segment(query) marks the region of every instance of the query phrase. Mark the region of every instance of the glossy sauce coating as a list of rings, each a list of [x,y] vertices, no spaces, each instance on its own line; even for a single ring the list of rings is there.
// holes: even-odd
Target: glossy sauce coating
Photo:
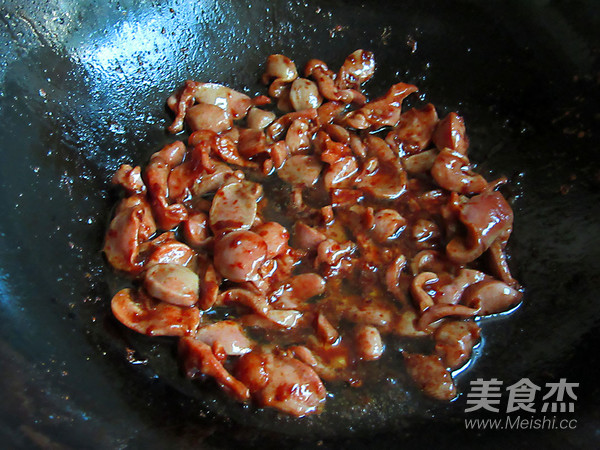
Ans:
[[[120,290],[110,302],[115,317],[126,326],[142,334],[178,337],[183,373],[192,378],[209,376],[232,397],[299,417],[320,412],[325,406],[327,383],[347,383],[348,387],[379,382],[375,361],[402,360],[414,385],[436,400],[450,401],[459,394],[451,372],[467,364],[481,336],[476,318],[511,310],[521,300],[521,289],[508,268],[505,249],[512,230],[514,213],[499,189],[506,179],[489,182],[475,171],[468,157],[469,142],[464,119],[454,112],[441,119],[432,103],[407,110],[402,102],[418,90],[416,86],[399,81],[380,97],[368,101],[360,87],[376,73],[374,54],[360,49],[348,56],[337,73],[320,60],[309,60],[302,72],[286,55],[269,55],[262,79],[270,94],[252,98],[220,84],[188,81],[166,101],[175,115],[170,131],[177,134],[187,125],[191,133],[187,142],[175,141],[154,154],[145,168],[122,165],[112,179],[125,193],[108,228],[103,249],[111,266],[131,277],[137,287]],[[399,352],[388,342],[394,338],[431,341],[429,353]]]

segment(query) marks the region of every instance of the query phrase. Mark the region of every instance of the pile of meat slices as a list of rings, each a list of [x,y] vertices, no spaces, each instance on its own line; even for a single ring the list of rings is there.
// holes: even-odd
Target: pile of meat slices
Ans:
[[[434,354],[398,352],[415,384],[431,397],[450,401],[458,395],[451,372],[467,363],[480,336],[476,318],[509,310],[520,301],[521,292],[507,265],[505,247],[512,230],[513,212],[498,188],[506,179],[489,182],[473,171],[467,155],[468,143],[463,119],[453,112],[440,120],[433,105],[402,111],[403,100],[418,88],[406,83],[395,84],[382,96],[368,102],[360,87],[375,74],[374,54],[359,49],[348,57],[336,74],[321,60],[309,60],[301,78],[293,61],[282,55],[269,55],[263,79],[269,93],[252,98],[219,84],[189,81],[167,100],[176,117],[169,129],[174,134],[190,128],[188,142],[175,141],[152,155],[145,169],[122,165],[112,179],[126,194],[117,208],[106,235],[104,250],[109,264],[133,278],[136,287],[120,290],[110,303],[115,317],[128,328],[151,336],[178,336],[183,370],[188,377],[211,377],[232,397],[299,416],[320,412],[327,394],[322,380],[360,386],[364,367],[383,356],[386,339],[395,336],[435,340]]]

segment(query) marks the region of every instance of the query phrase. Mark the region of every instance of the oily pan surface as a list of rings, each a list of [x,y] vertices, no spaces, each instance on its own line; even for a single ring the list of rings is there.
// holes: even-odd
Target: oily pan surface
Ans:
[[[137,5],[124,2],[96,6],[64,3],[42,7],[5,4],[2,38],[8,50],[2,69],[1,113],[4,123],[0,191],[5,217],[1,224],[2,319],[0,355],[3,367],[12,367],[3,385],[2,432],[22,447],[45,438],[71,446],[86,443],[100,448],[120,445],[203,444],[216,447],[288,440],[325,438],[325,445],[357,435],[361,439],[395,442],[400,433],[407,442],[437,442],[432,427],[455,439],[472,439],[463,427],[464,397],[447,407],[430,401],[398,384],[368,392],[377,401],[365,403],[361,391],[329,399],[325,415],[298,420],[234,405],[214,385],[185,381],[176,366],[173,347],[168,339],[158,345],[125,330],[110,317],[109,298],[123,280],[110,278],[99,251],[115,193],[108,186],[109,175],[123,162],[141,163],[169,139],[164,130],[170,118],[164,108],[164,98],[186,78],[218,82],[255,94],[265,56],[280,51],[302,64],[315,56],[337,67],[350,52],[361,47],[374,51],[379,69],[365,90],[378,96],[394,81],[414,82],[442,115],[453,110],[464,116],[471,141],[470,157],[487,177],[508,175],[515,193],[515,228],[510,247],[512,270],[526,288],[523,306],[511,317],[483,324],[483,350],[473,369],[459,377],[459,387],[464,393],[470,379],[496,377],[508,385],[526,376],[539,385],[563,377],[581,384],[577,412],[580,422],[578,433],[556,432],[554,442],[587,443],[597,424],[598,389],[593,382],[600,311],[596,299],[598,244],[598,166],[591,150],[597,142],[593,109],[597,88],[588,76],[598,72],[592,29],[594,16],[584,14],[586,5],[571,13],[561,1],[537,8],[526,6],[497,8],[472,2],[420,6],[418,2],[393,6],[384,12],[353,3],[246,5],[214,3]],[[510,442],[512,435],[505,433],[495,437]]]

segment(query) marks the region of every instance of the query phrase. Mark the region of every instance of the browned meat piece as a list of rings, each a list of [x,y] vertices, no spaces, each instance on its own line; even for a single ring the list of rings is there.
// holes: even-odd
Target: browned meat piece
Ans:
[[[301,417],[318,412],[322,403],[325,399],[326,391],[320,379],[311,367],[296,359],[276,356],[272,354],[260,353],[255,351],[242,356],[236,367],[235,374],[249,389],[254,399],[262,406],[271,407],[286,412],[295,416]]]
[[[206,344],[212,348],[216,343],[223,349],[226,355],[240,356],[251,351],[255,344],[248,338],[240,325],[234,321],[228,320],[222,321],[206,325],[201,325],[197,331],[194,338]]]
[[[452,112],[440,121],[432,103],[403,110],[403,103],[418,87],[400,82],[369,102],[360,89],[376,72],[373,53],[360,49],[349,55],[336,73],[321,60],[309,60],[301,78],[293,61],[280,53],[268,56],[262,80],[269,94],[250,97],[219,84],[188,81],[166,101],[175,116],[168,131],[178,134],[185,126],[190,133],[186,143],[176,140],[153,154],[145,168],[123,163],[111,179],[126,197],[118,204],[107,230],[103,249],[109,264],[129,276],[138,290],[122,289],[111,300],[112,313],[122,324],[142,334],[177,336],[184,371],[190,378],[212,378],[232,397],[300,417],[321,412],[327,394],[321,379],[357,387],[390,372],[383,357],[387,336],[417,337],[435,344],[435,355],[404,353],[405,366],[412,380],[429,396],[450,402],[458,392],[450,371],[465,366],[479,340],[479,328],[474,319],[515,309],[522,296],[521,288],[510,272],[505,251],[512,231],[513,213],[508,201],[496,190],[508,180],[504,176],[488,183],[468,160],[469,143],[463,118]]]
[[[218,115],[222,115],[227,118],[226,120],[237,120],[243,118],[252,104],[252,100],[248,96],[221,85],[213,83],[200,83],[188,80],[186,81],[183,89],[169,98],[168,104],[175,113],[176,111],[176,116],[172,124],[168,129],[173,134],[183,131],[183,122],[196,102],[200,105],[209,105],[217,107],[223,110],[223,113],[215,113],[213,108],[210,113],[212,116],[210,124],[216,124],[215,120]],[[195,120],[200,120],[199,125],[203,125],[200,110],[198,114],[194,114],[195,118],[192,120],[192,124],[196,125]]]
[[[430,355],[412,354],[405,352],[403,354],[407,369],[409,374],[414,381],[425,394],[436,399],[448,401],[453,400],[457,395],[457,390],[450,373],[444,366],[438,356]]]
[[[432,104],[428,104],[424,109],[411,109],[401,115],[397,125],[386,137],[386,142],[401,156],[412,155],[420,152],[428,147],[431,141],[434,130],[438,122],[438,117],[435,108]]]
[[[480,193],[488,186],[486,181],[481,175],[473,173],[469,168],[469,160],[463,155],[455,151],[445,148],[437,156],[431,169],[432,176],[438,185],[446,189],[463,194],[469,194]]]
[[[208,216],[205,213],[197,212],[188,215],[188,219],[183,224],[183,232],[185,241],[192,247],[201,247],[205,245],[210,237],[209,232]]]
[[[316,250],[321,242],[325,241],[328,238],[325,234],[301,222],[297,222],[294,226],[294,245],[298,248],[308,250]]]
[[[358,164],[356,160],[353,156],[348,156],[340,159],[332,164],[326,169],[323,180],[324,184],[327,189],[340,188],[345,188],[353,186],[356,175],[358,172]]]
[[[214,252],[214,263],[215,267],[223,277],[236,282],[255,280],[258,276],[258,271],[262,263],[265,261],[267,253],[267,245],[262,237],[253,232],[247,231],[232,231],[216,241]]]
[[[483,280],[487,277],[485,273],[470,269],[461,269],[455,278],[449,283],[437,288],[437,303],[455,304],[459,303],[464,292],[468,287]]]
[[[274,121],[276,117],[275,113],[268,111],[263,110],[256,107],[252,107],[249,111],[247,117],[247,124],[248,128],[258,131],[262,131]]]
[[[400,119],[402,101],[409,95],[417,91],[416,86],[403,83],[398,83],[391,88],[385,96],[368,103],[361,108],[348,114],[345,118],[345,123],[350,127],[362,130],[365,129],[378,129],[385,126],[396,126]]]
[[[146,188],[141,176],[141,169],[139,166],[133,167],[127,164],[122,164],[112,177],[112,183],[120,185],[126,190],[129,195],[141,194],[145,194]]]
[[[322,104],[323,99],[319,92],[317,85],[310,80],[302,78],[298,78],[292,83],[289,95],[290,97],[290,102],[296,112],[297,111],[312,108],[317,108]]]
[[[379,331],[376,327],[368,325],[359,325],[355,330],[355,336],[356,350],[359,357],[364,360],[370,361],[379,359],[382,355],[385,347],[381,338]]]
[[[111,266],[118,270],[135,273],[142,269],[142,265],[138,258],[140,244],[148,239],[157,229],[149,206],[144,197],[134,196],[123,200],[120,204],[114,217],[110,223],[105,239],[103,250]]]
[[[375,71],[375,61],[373,53],[365,50],[359,49],[348,56],[345,60],[340,70],[336,79],[336,84],[339,89],[359,89],[361,84],[369,80],[373,75]]]
[[[232,127],[233,123],[231,116],[223,109],[215,105],[201,103],[193,106],[188,109],[186,115],[186,122],[192,131],[205,130],[209,130],[218,133],[228,130]]]
[[[481,281],[471,286],[464,291],[462,302],[466,305],[475,309],[478,315],[486,315],[504,312],[520,301],[522,295],[519,291],[498,280],[490,279]]]
[[[441,304],[435,304],[426,309],[418,320],[417,325],[419,329],[424,330],[429,326],[441,319],[447,317],[469,318],[474,316],[478,313],[476,309],[462,305]]]
[[[446,148],[457,151],[459,153],[465,155],[469,146],[469,142],[467,137],[463,118],[452,112],[438,123],[433,135],[433,142],[439,150]]]
[[[474,260],[483,254],[498,237],[512,230],[513,216],[512,210],[502,195],[497,192],[485,192],[472,198],[460,208],[460,220],[465,226],[467,230],[467,238],[454,237],[446,247],[447,256],[452,260],[458,263],[466,263]]]
[[[282,167],[277,172],[279,177],[290,184],[305,186],[311,186],[315,184],[319,178],[322,168],[322,164],[315,156],[309,155],[295,155],[288,158]]]
[[[182,306],[192,306],[198,301],[199,289],[199,278],[197,274],[191,270],[183,266],[174,264],[156,264],[146,271],[144,281],[144,286],[147,292],[155,298],[171,304]]]
[[[144,268],[147,270],[154,265],[159,264],[174,264],[182,266],[187,266],[192,264],[196,253],[191,248],[175,239],[169,239],[162,243],[155,243],[155,248],[147,259]]]
[[[246,182],[235,182],[220,187],[213,198],[212,204],[209,215],[209,221],[210,227],[214,234],[218,236],[234,230],[249,230],[255,221],[257,210],[257,203],[262,194],[262,187],[254,183]]]
[[[111,307],[114,316],[124,325],[142,334],[153,336],[184,336],[194,334],[199,324],[200,318],[199,310],[195,308],[177,306],[153,300],[142,292],[134,293],[133,289],[122,289],[112,298]]]
[[[250,394],[249,389],[241,382],[232,376],[223,366],[221,362],[217,359],[210,346],[200,340],[189,337],[179,340],[179,354],[183,361],[184,371],[189,378],[194,378],[201,374],[210,376],[225,390],[230,393],[237,399],[241,401],[249,400]]]
[[[275,289],[271,296],[271,302],[276,308],[293,309],[301,307],[305,309],[307,305],[303,304],[308,300],[323,293],[325,288],[325,281],[320,275],[313,273],[306,273],[291,277],[284,283]]]
[[[166,230],[172,229],[187,218],[187,211],[184,205],[178,203],[170,204],[168,197],[168,179],[172,168],[181,163],[185,152],[185,144],[179,140],[166,146],[152,156],[149,164],[145,170],[144,174],[150,202],[155,218],[160,228]]]
[[[281,254],[286,249],[289,238],[289,233],[285,227],[276,222],[267,222],[255,228],[254,232],[263,238],[267,246],[267,258],[271,259]]]
[[[434,335],[436,353],[440,356],[447,368],[454,369],[461,367],[469,360],[474,346],[478,343],[480,336],[480,328],[475,322],[469,321],[448,321],[441,325],[436,331]]]

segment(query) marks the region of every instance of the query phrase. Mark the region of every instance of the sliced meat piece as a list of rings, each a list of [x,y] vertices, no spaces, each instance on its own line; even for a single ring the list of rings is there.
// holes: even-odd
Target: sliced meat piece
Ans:
[[[111,181],[112,183],[123,187],[129,195],[141,194],[145,194],[146,190],[146,187],[142,179],[140,166],[133,167],[127,164],[122,164],[112,177]]]
[[[371,361],[379,359],[383,354],[385,347],[381,338],[379,331],[376,327],[368,325],[359,325],[355,330],[354,335],[357,354],[362,360]]]
[[[144,172],[144,179],[147,187],[150,204],[152,208],[153,214],[160,228],[164,230],[170,230],[187,218],[187,211],[184,205],[177,203],[170,203],[168,196],[168,179],[173,168],[181,163],[186,150],[184,142],[179,141],[164,146],[160,151],[153,154],[149,163]]]
[[[262,130],[250,129],[245,129],[240,132],[240,135],[238,145],[239,153],[246,158],[251,158],[259,154],[267,152],[266,135]]]
[[[290,95],[290,101],[295,111],[298,111],[311,108],[317,108],[322,104],[323,99],[319,92],[317,85],[313,81],[303,78],[297,78],[292,82],[289,97]]]
[[[144,286],[148,293],[155,298],[171,304],[182,306],[192,306],[198,301],[199,289],[199,276],[191,270],[183,266],[174,264],[155,264],[145,273]]]
[[[396,321],[393,325],[391,332],[400,336],[413,337],[419,337],[431,334],[432,330],[428,329],[422,330],[417,326],[418,317],[417,313],[411,308],[402,311],[398,316]]]
[[[402,162],[403,166],[408,173],[413,174],[420,174],[428,172],[432,169],[438,155],[438,151],[434,149],[432,150],[428,150],[405,157],[402,158]]]
[[[441,358],[446,367],[452,369],[456,369],[464,365],[470,359],[473,348],[480,338],[480,328],[475,322],[469,321],[447,321],[438,328],[434,335],[436,352]]]
[[[318,413],[326,395],[326,390],[322,382],[312,368],[306,364],[294,358],[276,356],[272,354],[261,353],[254,351],[241,357],[235,369],[236,376],[249,388],[253,398],[262,406],[271,407],[298,417],[302,417],[311,414]]]
[[[219,293],[219,287],[221,283],[221,278],[211,263],[208,263],[203,276],[200,288],[198,307],[205,311],[211,308],[217,302]]]
[[[194,334],[199,324],[200,318],[200,311],[195,308],[177,306],[154,300],[140,292],[136,293],[131,289],[127,288],[118,292],[111,300],[111,308],[114,316],[124,325],[139,333],[154,336],[184,336]]]
[[[321,105],[317,110],[319,123],[323,124],[332,123],[342,112],[346,106],[344,103],[336,101],[330,101]]]
[[[202,104],[213,105],[218,107],[234,120],[242,119],[252,105],[252,100],[246,95],[225,86],[214,83],[203,83],[187,80],[181,92],[171,97],[168,102],[172,109],[176,112],[176,116],[172,124],[168,128],[171,133],[175,134],[183,131],[183,122],[195,102]]]
[[[258,278],[258,271],[266,258],[267,252],[267,245],[262,237],[255,233],[248,231],[232,231],[216,241],[214,251],[214,265],[220,274],[234,282],[251,281]]]
[[[388,291],[394,295],[395,299],[405,304],[407,300],[405,291],[399,287],[399,279],[402,272],[405,268],[407,263],[406,257],[401,254],[395,258],[386,270],[385,276],[385,280],[386,286]]]
[[[274,121],[276,117],[275,113],[268,111],[263,110],[256,107],[252,107],[249,111],[247,116],[246,121],[248,128],[258,131],[262,131]]]
[[[182,266],[186,266],[190,264],[196,255],[196,252],[186,245],[174,239],[165,242],[158,245],[147,260],[144,267],[147,271],[151,267],[157,264],[174,264]]]
[[[445,189],[463,194],[470,194],[481,193],[488,185],[487,181],[480,175],[473,172],[470,168],[469,160],[463,155],[453,150],[447,148],[440,151],[435,160],[431,170],[431,174],[437,184]]]
[[[192,131],[205,130],[209,130],[218,133],[228,130],[232,127],[233,122],[231,117],[226,110],[214,105],[201,103],[188,108],[186,116],[186,122]]]
[[[311,147],[311,131],[310,133],[311,126],[309,121],[300,117],[292,122],[287,131],[285,138],[286,145],[292,155],[300,153],[304,153]]]
[[[406,364],[407,370],[412,379],[425,394],[439,400],[449,401],[454,399],[457,395],[457,390],[450,373],[444,366],[439,357],[434,355],[411,354],[407,352],[403,352],[404,359]]]
[[[268,302],[265,296],[250,291],[246,289],[234,288],[235,289],[230,289],[222,293],[219,300],[224,304],[239,304],[247,307],[264,317],[266,316],[270,309]]]
[[[182,360],[186,376],[190,378],[195,378],[202,374],[212,377],[220,386],[223,389],[240,401],[244,401],[250,399],[250,393],[248,388],[241,382],[230,374],[223,366],[221,362],[217,359],[210,346],[200,340],[190,337],[186,337],[179,340],[179,353]]]
[[[262,77],[262,81],[264,84],[268,84],[270,80],[275,79],[285,82],[291,82],[298,77],[298,73],[295,64],[291,59],[281,54],[271,54],[267,59],[265,71]]]
[[[225,320],[218,322],[202,326],[196,331],[195,339],[203,342],[211,347],[216,343],[221,346],[227,355],[239,356],[251,351],[255,344],[247,337],[242,328],[238,323],[231,320]]]
[[[518,288],[518,282],[512,275],[509,267],[505,250],[506,242],[508,238],[504,239],[501,236],[493,242],[489,248],[488,257],[488,261],[491,273],[510,286],[516,289]]]
[[[410,291],[416,306],[422,312],[434,305],[434,300],[430,294],[431,287],[431,283],[435,283],[439,280],[437,274],[430,272],[421,272],[412,279]]]
[[[483,254],[499,236],[509,234],[512,229],[513,217],[512,209],[501,194],[497,192],[485,192],[471,198],[467,203],[461,206],[459,217],[467,230],[467,235],[466,239],[457,236],[452,239],[446,247],[447,256],[454,262],[464,264],[474,260]]]
[[[325,289],[325,280],[319,275],[315,273],[306,273],[293,276],[276,289],[271,295],[271,302],[276,308],[295,309],[311,298],[322,294]]]
[[[284,132],[288,129],[293,122],[299,119],[312,123],[313,123],[318,119],[317,110],[313,108],[309,108],[301,111],[293,112],[288,113],[276,119],[266,130],[267,136],[273,142],[282,138]]]
[[[210,239],[208,216],[202,212],[196,212],[188,215],[188,219],[182,223],[182,230],[185,241],[191,246],[197,248],[205,246]]]
[[[306,77],[310,77],[316,81],[319,91],[324,98],[331,101],[339,101],[345,103],[358,102],[364,104],[364,96],[355,90],[345,89],[339,89],[336,85],[334,72],[330,70],[324,62],[316,59],[312,59],[306,64],[304,73]]]
[[[464,123],[464,119],[453,112],[452,112],[438,123],[432,137],[434,143],[439,150],[446,148],[456,151],[461,154],[466,155],[469,144]]]
[[[421,330],[426,330],[431,325],[443,318],[447,317],[470,318],[476,315],[477,311],[476,309],[462,305],[436,304],[431,306],[424,311],[417,323],[417,327]]]
[[[295,358],[308,365],[314,367],[318,365],[318,361],[317,360],[310,349],[305,346],[293,346],[288,349],[293,352]]]
[[[317,335],[321,341],[333,345],[340,337],[339,333],[336,329],[322,312],[319,312],[317,315],[315,326],[316,327]]]
[[[257,168],[258,164],[243,157],[238,151],[238,146],[231,140],[227,137],[223,136],[215,136],[211,150],[225,162],[242,167],[253,168]],[[256,145],[260,152],[260,141]],[[239,141],[242,141],[241,136]]]
[[[323,263],[329,265],[335,265],[339,263],[341,259],[353,253],[356,249],[356,244],[350,240],[343,243],[340,243],[332,239],[327,239],[318,245],[316,263]]]
[[[138,273],[142,268],[142,262],[138,260],[141,243],[149,239],[156,231],[156,226],[148,203],[143,196],[136,195],[122,200],[117,209],[114,217],[111,221],[105,237],[103,250],[110,265],[115,269],[131,273]]]
[[[399,83],[392,86],[386,95],[370,102],[361,108],[346,115],[344,120],[347,125],[353,128],[360,129],[378,129],[385,126],[396,126],[400,119],[402,101],[409,95],[419,90],[416,86],[404,83]]]
[[[191,189],[192,193],[195,197],[199,197],[209,193],[217,191],[220,188],[228,184],[240,182],[244,177],[243,173],[237,171],[235,172],[226,164],[218,162],[214,164],[213,172],[204,171],[194,182]]]
[[[377,199],[388,200],[392,200],[398,198],[406,191],[407,177],[406,173],[399,164],[397,165],[381,163],[375,158],[371,158],[363,163],[363,169],[356,179],[356,185]]]
[[[413,257],[410,265],[413,275],[423,272],[435,272],[433,273],[446,272],[449,270],[447,261],[441,252],[434,250],[422,250]]]
[[[489,277],[485,273],[471,269],[460,269],[456,277],[450,282],[436,289],[438,293],[436,297],[437,303],[454,304],[459,303],[464,292],[469,286],[479,282]]]
[[[255,233],[262,237],[267,245],[267,258],[271,259],[277,256],[283,252],[287,246],[289,238],[289,233],[285,227],[276,222],[267,222],[253,229]]]
[[[299,311],[290,309],[272,309],[266,312],[265,318],[272,322],[282,329],[290,329],[295,327],[299,324],[299,320],[303,317],[303,313]]]
[[[321,242],[327,239],[327,236],[323,233],[319,231],[314,228],[307,225],[302,222],[297,222],[294,226],[294,245],[298,248],[306,250],[316,250]]]
[[[467,306],[475,309],[478,315],[487,315],[499,313],[506,311],[519,302],[522,296],[521,292],[498,280],[490,279],[481,281],[470,286],[465,291],[462,298],[462,302]]]
[[[358,49],[347,57],[340,69],[336,81],[337,87],[341,89],[359,89],[361,84],[369,80],[373,75],[375,71],[375,62],[373,53],[362,49]]]
[[[374,227],[372,231],[373,238],[378,242],[381,243],[397,237],[406,226],[407,222],[405,218],[400,215],[396,210],[390,209],[383,209],[374,214]]]
[[[384,333],[390,331],[397,314],[396,309],[386,302],[376,300],[357,298],[344,298],[336,307],[345,319],[353,323],[369,325],[375,326]]]
[[[293,185],[310,186],[314,185],[317,181],[320,175],[322,168],[322,164],[316,156],[308,155],[295,155],[288,158],[287,159],[284,164],[277,172],[279,177],[285,181]]]
[[[386,141],[400,156],[404,156],[416,154],[426,149],[430,144],[434,130],[438,122],[438,117],[435,108],[432,104],[428,104],[424,109],[410,109],[402,114],[396,128],[391,131],[386,137]]]
[[[324,176],[324,184],[327,189],[352,187],[354,184],[355,177],[358,172],[358,164],[355,157],[351,156],[346,156],[331,164],[326,170]]]
[[[237,182],[228,184],[219,188],[213,199],[209,215],[209,223],[213,233],[217,236],[227,233],[234,230],[246,230],[250,229],[254,222],[256,217],[258,201],[262,195],[262,187],[256,183],[246,182]]]
[[[350,207],[359,204],[363,200],[365,196],[362,190],[358,189],[331,189],[330,194],[331,204],[328,208]],[[333,217],[331,220],[325,221],[326,225],[333,221]],[[328,207],[324,207],[323,209]]]

